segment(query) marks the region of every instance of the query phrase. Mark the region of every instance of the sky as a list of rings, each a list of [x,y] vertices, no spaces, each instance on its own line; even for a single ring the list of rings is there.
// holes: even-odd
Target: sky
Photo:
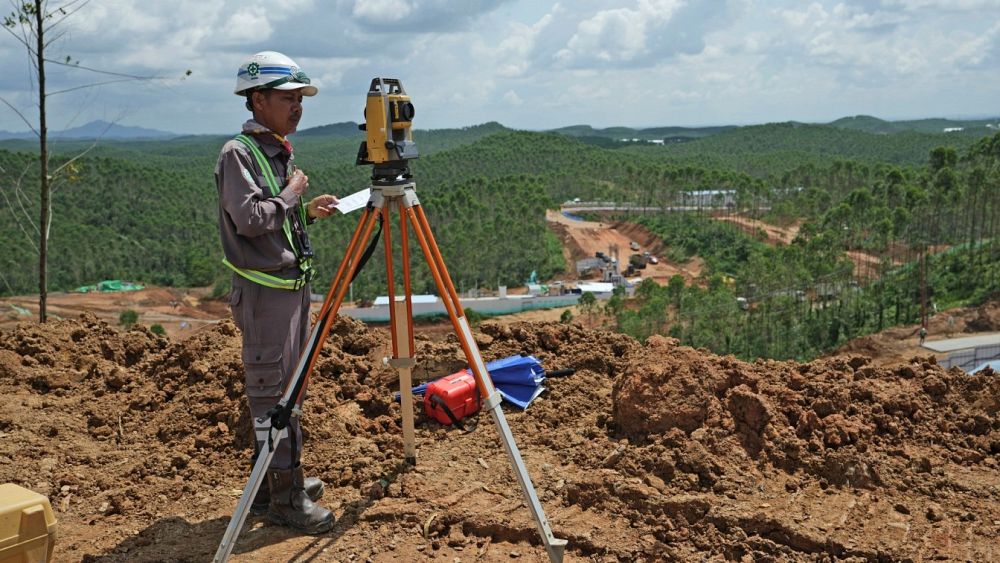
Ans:
[[[62,33],[47,49],[48,58],[62,62],[68,55],[81,66],[132,75],[162,77],[158,80],[123,82],[68,91],[49,97],[49,130],[67,129],[98,119],[186,134],[231,134],[250,115],[233,92],[237,68],[254,52],[275,49],[293,58],[321,90],[304,102],[303,128],[345,121],[361,122],[367,86],[375,76],[399,78],[416,105],[415,129],[453,128],[495,121],[512,128],[539,130],[579,124],[628,127],[739,125],[792,120],[819,123],[861,113],[891,120],[933,117],[995,117],[1000,115],[1000,0],[578,0],[555,2],[540,0],[91,0],[56,26],[51,36]],[[35,123],[36,84],[25,48],[8,32],[0,35],[0,97]],[[116,78],[49,63],[47,88],[51,93]],[[23,131],[28,127],[9,106],[0,103],[0,130]],[[50,11],[67,3],[49,1]]]

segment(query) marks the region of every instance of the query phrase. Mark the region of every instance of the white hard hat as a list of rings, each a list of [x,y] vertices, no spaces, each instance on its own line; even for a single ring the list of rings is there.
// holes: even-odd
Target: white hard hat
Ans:
[[[270,89],[289,90],[300,89],[304,96],[313,96],[318,93],[318,88],[310,84],[310,80],[292,59],[280,53],[272,51],[263,51],[252,56],[238,69],[236,87],[234,93],[243,96],[249,91],[255,89]]]

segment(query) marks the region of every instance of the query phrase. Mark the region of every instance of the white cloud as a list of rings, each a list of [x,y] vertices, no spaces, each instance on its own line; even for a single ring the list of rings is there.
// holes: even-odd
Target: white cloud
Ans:
[[[247,42],[257,40],[263,40],[271,37],[274,33],[269,14],[263,7],[250,6],[242,8],[233,14],[225,26],[220,30],[223,41],[231,43]],[[200,39],[205,37],[198,34]]]
[[[586,62],[596,59],[602,63],[628,61],[645,52],[646,48],[646,25],[651,24],[644,15],[637,10],[619,9],[599,12],[591,18],[580,23],[575,34],[570,39],[565,48],[556,53],[555,57],[559,62],[569,65]]]
[[[573,28],[572,35],[551,54],[551,60],[563,67],[573,68],[631,66],[653,66],[680,54],[694,54],[705,48],[704,36],[719,27],[729,24],[732,17],[747,8],[743,0],[731,0],[724,2],[702,2],[679,0],[638,0],[623,7],[600,10],[593,13],[568,12],[560,24]],[[574,28],[572,19],[578,19]]]
[[[236,67],[251,53],[271,48],[290,55],[321,85],[321,95],[307,101],[306,126],[359,119],[364,92],[373,75],[401,77],[418,108],[417,128],[462,126],[494,120],[513,127],[546,128],[581,122],[600,126],[695,125],[788,120],[815,121],[862,113],[893,117],[1000,113],[1000,0],[572,0],[489,0],[460,2],[441,0],[284,0],[280,10],[265,0],[177,0],[170,2],[104,0],[92,2],[67,22],[67,34],[50,52],[54,59],[70,54],[85,65],[129,74],[180,76],[188,67],[195,73],[183,82],[128,83],[52,97],[50,111],[53,128],[115,114],[120,107],[132,108],[123,123],[198,133],[231,131],[247,114],[232,92]],[[0,87],[0,95],[30,115],[32,97],[27,58],[9,35],[0,36],[0,73],[13,78]],[[49,85],[57,90],[94,80],[85,71],[50,66]],[[0,129],[24,130],[15,113],[0,108]]]
[[[897,6],[907,10],[921,10],[928,9],[958,11],[966,11],[988,9],[996,9],[1000,8],[1000,0],[882,0],[884,5],[890,7]]]
[[[985,33],[969,37],[963,42],[955,46],[950,62],[955,65],[964,68],[976,68],[1000,61],[1000,21]],[[997,68],[993,65],[992,70]]]
[[[517,93],[512,90],[508,90],[503,96],[503,100],[509,104],[513,106],[519,106],[523,104],[523,100]]]
[[[801,57],[789,58],[797,64],[808,62],[827,66],[877,81],[883,80],[885,76],[910,74],[924,72],[937,63],[953,37],[942,38],[941,32],[932,29],[927,33],[914,34],[908,17],[878,10],[869,11],[842,3],[834,4],[830,9],[815,1],[803,10],[789,9],[779,11],[780,17],[789,24],[786,40],[790,50],[800,50],[806,57],[804,61]]]
[[[524,74],[531,67],[529,58],[536,45],[538,37],[554,22],[552,13],[546,15],[533,25],[526,25],[518,23],[513,23],[507,36],[502,38],[496,48],[478,44],[476,54],[480,57],[488,57],[492,55],[498,62],[495,70],[499,75],[507,77],[516,77]]]
[[[454,31],[464,29],[479,17],[494,10],[510,0],[464,0],[460,2],[445,0],[340,0],[341,9],[348,8],[349,15],[359,24],[369,28],[416,34],[434,31]]]
[[[401,21],[410,16],[413,8],[408,0],[357,0],[352,8],[351,15],[358,20],[375,24],[393,23]]]

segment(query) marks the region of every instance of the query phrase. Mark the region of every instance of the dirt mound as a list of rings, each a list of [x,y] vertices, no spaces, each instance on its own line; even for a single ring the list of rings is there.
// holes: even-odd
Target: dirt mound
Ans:
[[[598,561],[894,559],[957,558],[985,561],[995,557],[1000,531],[1000,382],[994,374],[967,376],[921,357],[890,366],[877,366],[861,355],[833,357],[806,364],[760,361],[752,364],[687,348],[660,336],[641,343],[621,335],[557,323],[485,323],[474,333],[486,361],[520,353],[534,354],[547,369],[574,368],[574,376],[546,380],[547,391],[526,411],[504,410],[556,535],[570,540],[568,557]],[[50,496],[60,522],[59,557],[65,560],[106,561],[208,560],[218,544],[249,471],[249,423],[243,398],[238,331],[229,320],[204,328],[182,342],[171,342],[138,327],[122,333],[92,315],[41,326],[25,322],[0,335],[0,482],[12,481]],[[313,374],[303,422],[308,442],[304,464],[329,485],[324,499],[339,519],[331,534],[308,539],[250,517],[233,560],[486,560],[547,560],[489,417],[481,414],[477,429],[463,434],[417,413],[418,465],[403,466],[396,373],[381,361],[390,351],[387,333],[344,318],[336,321]],[[465,359],[454,336],[435,339],[417,335],[418,378],[438,377],[465,367]]]
[[[615,383],[613,421],[617,429],[639,443],[667,437],[673,441],[695,439],[716,453],[720,468],[740,471],[750,459],[790,473],[806,472],[826,483],[871,488],[885,484],[894,471],[905,472],[909,456],[885,456],[913,442],[945,448],[948,461],[978,463],[1000,453],[1000,426],[996,417],[1000,406],[1000,379],[992,376],[969,376],[958,370],[944,370],[931,358],[914,358],[910,364],[887,368],[873,367],[865,356],[839,357],[805,364],[766,362],[748,364],[735,359],[701,354],[668,338],[653,337],[643,351],[645,362],[631,366]]]
[[[862,355],[870,357],[878,365],[886,366],[907,361],[915,355],[926,356],[933,355],[939,360],[945,360],[950,353],[944,352],[935,354],[930,349],[919,346],[919,324],[889,328],[878,333],[868,335],[851,340],[832,353],[831,356],[848,355]],[[933,314],[928,319],[927,341],[932,342],[938,340],[963,337],[969,334],[1000,331],[1000,301],[993,300],[977,306],[950,309]]]
[[[994,303],[975,308],[973,313],[964,317],[964,323],[963,332],[981,332],[996,331],[1000,330],[1000,308]]]

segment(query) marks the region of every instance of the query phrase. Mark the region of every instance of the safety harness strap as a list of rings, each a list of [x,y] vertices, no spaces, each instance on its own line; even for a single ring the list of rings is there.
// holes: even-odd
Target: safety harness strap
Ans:
[[[294,279],[286,279],[275,276],[256,270],[241,268],[234,265],[225,258],[223,258],[222,263],[244,278],[261,285],[272,288],[296,291],[300,289],[309,281],[311,277],[304,274]]]
[[[267,287],[296,291],[300,289],[314,277],[314,271],[311,258],[302,260],[301,255],[301,250],[295,243],[292,234],[291,217],[286,215],[282,228],[289,245],[297,255],[302,273],[297,279],[286,279],[271,275],[261,271],[237,267],[225,258],[222,263],[246,279]],[[246,135],[240,134],[234,138],[247,147],[253,155],[264,176],[272,197],[278,197],[280,193],[280,188],[272,170],[270,163],[260,150],[255,141]],[[306,225],[306,214],[303,206],[299,205],[297,211],[300,215],[302,224]]]

